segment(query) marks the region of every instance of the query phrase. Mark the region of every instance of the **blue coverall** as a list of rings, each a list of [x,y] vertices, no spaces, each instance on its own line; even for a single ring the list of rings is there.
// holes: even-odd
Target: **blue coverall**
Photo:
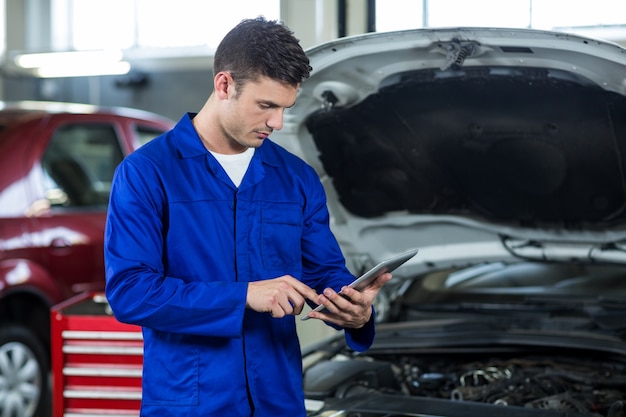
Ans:
[[[302,362],[294,315],[279,319],[246,308],[247,282],[274,278],[287,274],[296,277],[320,293],[327,286],[337,290],[355,278],[346,268],[344,258],[330,229],[326,198],[320,179],[310,166],[267,138],[256,151],[240,186],[236,188],[215,158],[206,150],[192,124],[193,113],[183,116],[175,127],[132,153],[119,165],[113,182],[105,235],[106,295],[117,320],[143,326],[144,354],[142,416],[211,417],[248,417],[305,416],[302,382]],[[373,318],[361,329],[344,331],[348,345],[359,352],[370,347],[374,336]]]

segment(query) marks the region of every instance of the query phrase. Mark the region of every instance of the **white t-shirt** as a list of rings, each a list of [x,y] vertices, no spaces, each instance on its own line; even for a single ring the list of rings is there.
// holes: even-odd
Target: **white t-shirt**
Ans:
[[[214,156],[224,169],[237,188],[240,184],[247,170],[254,153],[255,148],[250,147],[243,152],[238,154],[221,154],[209,151]]]

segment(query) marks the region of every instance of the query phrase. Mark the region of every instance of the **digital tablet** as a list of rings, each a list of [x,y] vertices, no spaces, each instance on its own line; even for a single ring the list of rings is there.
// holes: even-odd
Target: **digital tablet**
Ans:
[[[360,291],[367,287],[369,285],[380,275],[387,272],[392,272],[417,254],[418,249],[412,249],[382,261],[349,284],[348,286]],[[311,311],[319,312],[325,309],[323,305],[320,305]],[[310,318],[308,314],[304,316],[300,320],[306,320]]]

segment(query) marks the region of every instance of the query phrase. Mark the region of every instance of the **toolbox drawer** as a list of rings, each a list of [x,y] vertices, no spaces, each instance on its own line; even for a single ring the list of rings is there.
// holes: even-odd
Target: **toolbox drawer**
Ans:
[[[103,293],[83,293],[51,308],[51,341],[53,417],[85,417],[138,416],[141,402],[141,383],[143,359],[143,339],[140,327],[119,322],[114,317]]]

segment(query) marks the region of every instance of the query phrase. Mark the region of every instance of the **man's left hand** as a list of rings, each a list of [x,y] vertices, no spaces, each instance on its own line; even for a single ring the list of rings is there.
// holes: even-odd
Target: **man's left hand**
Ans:
[[[312,311],[308,313],[309,317],[326,321],[343,328],[361,328],[370,320],[372,312],[372,304],[376,296],[385,283],[389,281],[392,277],[392,273],[384,273],[379,276],[367,287],[360,291],[350,287],[344,286],[339,293],[330,288],[326,288],[319,297],[318,304],[323,304],[327,311],[317,312]]]

